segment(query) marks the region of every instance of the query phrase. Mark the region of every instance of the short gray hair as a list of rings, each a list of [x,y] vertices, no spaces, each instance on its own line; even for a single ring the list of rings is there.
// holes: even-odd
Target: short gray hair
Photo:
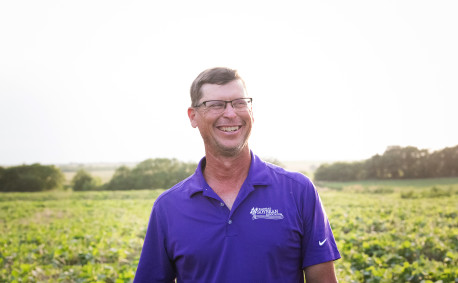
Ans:
[[[197,77],[193,82],[190,89],[191,103],[192,107],[198,106],[197,105],[202,96],[201,88],[205,84],[213,84],[224,85],[235,80],[240,80],[243,84],[243,85],[246,90],[246,86],[244,80],[240,76],[236,70],[224,67],[218,67],[214,68],[208,69],[200,73]]]

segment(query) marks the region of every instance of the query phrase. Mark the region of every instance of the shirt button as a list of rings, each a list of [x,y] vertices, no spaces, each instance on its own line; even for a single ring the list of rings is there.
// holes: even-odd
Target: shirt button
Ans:
[[[232,224],[232,220],[230,218],[228,221],[228,224]]]
[[[222,202],[221,201],[220,206],[224,206],[224,203]]]

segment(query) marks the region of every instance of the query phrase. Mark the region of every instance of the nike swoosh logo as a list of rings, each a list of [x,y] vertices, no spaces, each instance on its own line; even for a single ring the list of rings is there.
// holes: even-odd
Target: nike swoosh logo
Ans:
[[[326,239],[322,241],[319,241],[319,246],[321,246],[328,240]]]

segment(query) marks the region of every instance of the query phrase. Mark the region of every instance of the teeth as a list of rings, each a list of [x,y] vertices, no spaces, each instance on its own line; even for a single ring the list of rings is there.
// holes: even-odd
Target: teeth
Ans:
[[[238,127],[221,127],[221,130],[226,132],[230,132],[238,130]]]

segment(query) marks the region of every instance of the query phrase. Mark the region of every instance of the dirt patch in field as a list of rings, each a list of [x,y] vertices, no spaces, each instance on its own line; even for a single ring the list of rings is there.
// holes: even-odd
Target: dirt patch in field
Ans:
[[[53,210],[48,208],[44,208],[44,209],[36,213],[30,217],[25,218],[20,221],[21,224],[29,224],[33,223],[40,224],[47,224],[52,222],[57,219],[67,218],[69,217],[69,213],[65,211],[59,210]]]

